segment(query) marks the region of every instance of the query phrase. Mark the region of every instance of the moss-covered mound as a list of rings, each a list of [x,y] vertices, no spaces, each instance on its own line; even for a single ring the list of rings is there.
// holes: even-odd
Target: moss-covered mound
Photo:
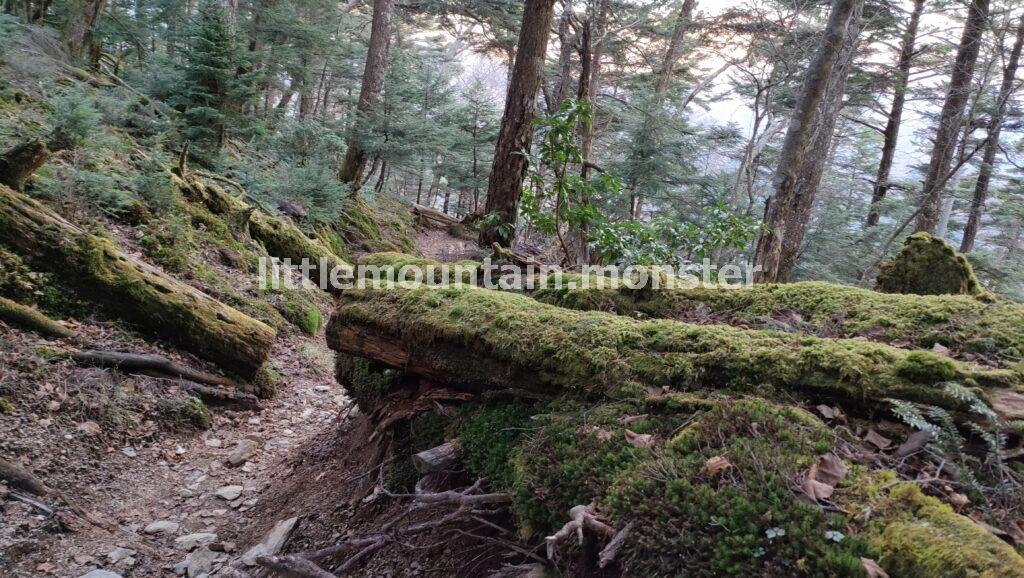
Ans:
[[[946,391],[945,382],[954,381],[983,388],[1019,388],[1021,376],[1009,370],[984,370],[928,352],[906,350],[862,340],[821,339],[769,331],[754,331],[724,326],[703,326],[664,320],[641,321],[603,313],[573,311],[540,303],[522,295],[462,286],[435,289],[421,286],[349,291],[331,319],[327,339],[334,350],[358,356],[379,356],[379,361],[472,390],[509,387],[510,381],[524,388],[555,393],[568,390],[583,396],[632,396],[647,386],[665,386],[686,390],[723,386],[739,391],[785,392],[799,390],[819,396],[874,401],[895,397],[955,409],[963,407],[962,400]]]
[[[836,458],[852,438],[845,430],[832,430],[810,413],[757,398],[672,394],[593,404],[565,398],[543,405],[515,401],[482,407],[455,428],[466,450],[465,462],[472,475],[488,477],[498,487],[512,492],[517,524],[525,540],[552,534],[566,522],[570,507],[592,503],[614,528],[632,528],[617,559],[619,573],[632,576],[865,576],[862,558],[875,560],[893,576],[1024,576],[1024,560],[1009,545],[912,484],[900,483],[893,471],[869,471]],[[804,481],[825,459],[838,466],[829,471],[840,479],[827,481],[835,491],[827,500],[840,507],[825,508],[804,494]],[[573,543],[560,544],[566,559],[572,559]]]
[[[984,295],[984,290],[974,273],[971,265],[965,256],[959,253],[945,240],[923,233],[917,233],[907,238],[902,249],[892,261],[884,264],[877,280],[876,289],[882,292],[925,295]]]
[[[383,195],[378,195],[372,201],[361,198],[346,199],[336,220],[327,227],[319,227],[318,233],[327,246],[343,255],[351,256],[359,253],[395,251],[409,253],[415,252],[415,232],[412,215],[407,208],[398,201]]]

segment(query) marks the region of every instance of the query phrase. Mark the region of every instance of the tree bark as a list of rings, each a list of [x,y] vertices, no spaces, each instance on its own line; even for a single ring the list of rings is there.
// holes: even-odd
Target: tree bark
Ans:
[[[788,281],[795,267],[798,254],[806,232],[817,191],[828,160],[831,156],[833,137],[837,120],[842,108],[846,82],[859,46],[863,2],[855,8],[850,19],[842,49],[829,80],[814,123],[810,147],[798,172],[798,177],[793,188],[792,206],[787,215],[785,226],[786,234],[783,238],[776,279],[776,283]]]
[[[93,35],[106,4],[106,0],[73,0],[69,3],[67,17],[62,33],[63,40],[69,54],[73,60],[80,61],[96,51]]]
[[[787,234],[786,225],[790,222],[802,169],[812,145],[819,109],[826,96],[837,63],[845,46],[851,19],[863,4],[863,0],[834,0],[832,6],[827,26],[806,74],[804,84],[792,115],[780,155],[779,165],[774,178],[775,193],[767,200],[764,221],[767,229],[760,237],[754,257],[754,279],[758,282],[776,282],[780,280],[780,267],[783,255],[783,244]]]
[[[1015,79],[1024,42],[1024,16],[1022,16],[1018,25],[1014,42],[1006,64],[996,106],[988,125],[988,136],[973,195],[970,212],[959,251],[966,253],[973,250],[986,200],[994,166],[995,158],[999,149],[999,141],[1007,106],[1015,88]]]
[[[982,39],[989,19],[989,0],[972,0],[958,49],[949,87],[941,113],[927,173],[923,185],[921,207],[915,226],[917,232],[934,232],[939,216],[940,202],[944,185],[948,178],[965,107],[969,97],[974,70],[981,47]]]
[[[0,183],[20,192],[24,191],[25,184],[31,175],[42,166],[49,157],[50,153],[45,142],[39,138],[15,146],[0,155]]]
[[[553,114],[569,96],[572,79],[571,73],[573,48],[576,39],[573,33],[571,23],[573,16],[573,9],[572,0],[566,0],[563,4],[563,10],[559,19],[558,30],[558,36],[560,43],[558,66],[558,83],[551,99],[548,103],[548,113]]]
[[[370,113],[377,104],[383,90],[384,79],[387,63],[391,32],[391,24],[394,8],[394,0],[374,0],[369,46],[363,75],[361,88],[357,103],[357,124],[363,121],[362,116]],[[350,195],[356,195],[365,170],[367,159],[366,153],[360,148],[359,143],[354,140],[349,143],[339,175],[339,180],[350,184]]]
[[[507,93],[505,107],[488,185],[488,192],[484,210],[486,214],[497,214],[497,219],[480,228],[480,245],[488,247],[495,242],[507,247],[514,241],[520,195],[528,163],[525,153],[529,152],[533,136],[533,120],[536,110],[536,97],[543,79],[543,70],[550,26],[554,12],[554,0],[526,0],[518,47]]]
[[[915,52],[915,46],[920,20],[926,0],[914,0],[914,7],[903,36],[894,81],[893,100],[883,134],[883,143],[882,152],[873,187],[871,204],[866,222],[867,228],[878,224],[880,217],[880,204],[887,195],[892,165],[894,160],[901,122],[906,99],[909,77]]]
[[[75,332],[48,317],[35,309],[0,296],[0,320],[20,328],[35,332],[45,337],[56,338],[69,338],[75,336]]]
[[[152,333],[245,379],[254,377],[269,355],[275,332],[269,327],[146,264],[123,253],[108,240],[85,232],[37,202],[4,186],[0,186],[0,242],[14,249],[36,268],[53,272],[80,295],[101,305],[112,315],[138,325]]]

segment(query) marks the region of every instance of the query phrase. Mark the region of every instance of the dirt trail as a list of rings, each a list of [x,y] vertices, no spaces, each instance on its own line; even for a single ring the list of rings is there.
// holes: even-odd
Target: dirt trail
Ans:
[[[187,559],[193,567],[179,566],[176,570],[195,577],[210,572],[243,553],[251,544],[237,542],[251,522],[247,517],[290,452],[325,429],[350,407],[351,402],[330,374],[332,357],[321,338],[290,337],[276,344],[272,365],[283,377],[276,397],[264,401],[262,413],[213,410],[213,428],[200,434],[169,434],[153,442],[130,443],[121,448],[108,448],[97,464],[103,471],[96,482],[76,488],[62,488],[65,494],[112,529],[78,523],[71,532],[39,531],[0,550],[0,566],[5,576],[81,576],[98,567],[126,577],[174,575],[174,567],[185,561],[194,543],[209,543]],[[47,524],[32,507],[12,501],[5,504],[6,510],[0,514],[0,526],[14,529]],[[241,445],[252,448],[250,457],[235,467],[226,462]]]

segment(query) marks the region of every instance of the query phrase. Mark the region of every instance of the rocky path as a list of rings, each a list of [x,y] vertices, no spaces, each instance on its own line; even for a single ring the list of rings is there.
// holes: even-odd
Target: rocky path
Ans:
[[[15,575],[87,576],[91,578],[186,575],[192,577],[216,574],[229,564],[244,567],[240,559],[251,545],[244,542],[250,522],[247,513],[258,503],[271,478],[291,452],[346,412],[352,403],[335,384],[331,371],[331,356],[321,339],[296,337],[277,344],[272,366],[282,375],[279,393],[265,402],[262,413],[213,411],[213,428],[201,434],[171,435],[155,442],[107,449],[108,455],[102,466],[113,475],[97,485],[66,493],[110,528],[84,524],[71,532],[54,533],[33,552],[31,569],[19,565]],[[29,524],[33,517],[28,505],[23,518]],[[20,512],[9,512],[12,521]]]

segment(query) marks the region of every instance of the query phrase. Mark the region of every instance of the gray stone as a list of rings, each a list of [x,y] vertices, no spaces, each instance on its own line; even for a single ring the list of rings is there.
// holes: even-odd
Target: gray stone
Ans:
[[[168,534],[176,534],[179,528],[179,524],[175,522],[167,520],[159,520],[151,523],[145,527],[144,532],[151,535]]]
[[[123,578],[122,575],[115,572],[110,571],[101,569],[95,569],[78,577],[80,578]]]
[[[248,550],[241,558],[244,564],[251,567],[256,565],[256,558],[260,556],[270,556],[278,554],[298,522],[298,517],[294,517],[277,522],[270,531],[266,534],[261,542]]]
[[[236,446],[226,459],[227,463],[234,467],[240,466],[248,461],[256,452],[258,448],[258,444],[254,441],[250,439],[243,439],[238,442]]]
[[[175,539],[175,547],[190,551],[200,546],[209,544],[216,541],[218,538],[217,534],[208,532],[202,532],[181,536]]]
[[[124,559],[126,559],[136,555],[136,551],[131,549],[120,547],[116,547],[107,554],[108,561],[115,564]]]
[[[185,563],[187,564],[186,571],[187,578],[197,578],[200,576],[212,574],[226,559],[224,555],[213,551],[206,547],[202,547],[189,554],[186,558]]]
[[[216,495],[220,498],[229,501],[234,500],[241,496],[242,492],[244,491],[244,487],[240,485],[231,485],[227,486],[224,486],[216,490]]]

